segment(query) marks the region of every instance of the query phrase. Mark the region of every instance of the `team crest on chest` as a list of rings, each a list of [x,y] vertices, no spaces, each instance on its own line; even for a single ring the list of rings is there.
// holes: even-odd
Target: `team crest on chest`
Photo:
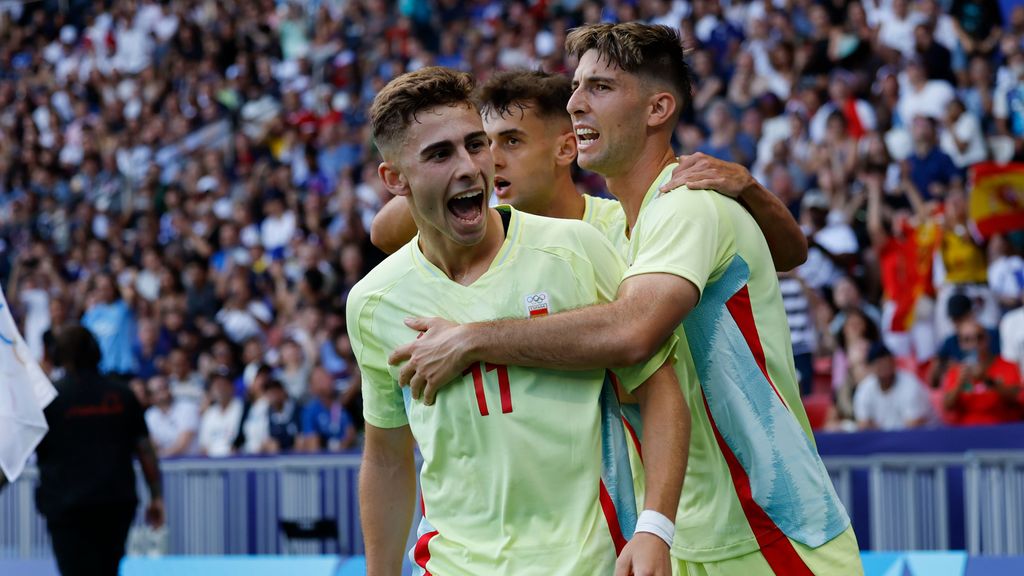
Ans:
[[[539,292],[525,296],[525,304],[528,317],[533,317],[547,315],[549,312],[549,295],[545,292]]]

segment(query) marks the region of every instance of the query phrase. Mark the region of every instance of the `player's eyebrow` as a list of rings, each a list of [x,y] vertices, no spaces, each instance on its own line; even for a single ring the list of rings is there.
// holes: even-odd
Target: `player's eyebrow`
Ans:
[[[511,128],[509,129],[503,130],[497,135],[500,137],[518,137],[520,138],[525,135],[524,131],[518,128]]]
[[[427,159],[436,152],[443,151],[450,151],[454,149],[456,145],[452,140],[444,140],[429,144],[420,150],[419,155],[421,159]],[[487,140],[487,136],[485,131],[481,130],[469,133],[464,138],[463,144],[467,145],[472,142],[478,140]]]
[[[449,139],[432,143],[420,150],[419,155],[421,159],[426,159],[438,151],[449,151],[454,148],[454,144]]]
[[[595,75],[587,76],[581,81],[573,79],[572,86],[574,90],[581,84],[592,85],[600,83],[615,85],[616,83],[615,79],[610,77]]]
[[[473,132],[464,137],[464,142],[467,144],[475,140],[479,139],[483,139],[486,141],[487,137],[486,132],[482,130]]]

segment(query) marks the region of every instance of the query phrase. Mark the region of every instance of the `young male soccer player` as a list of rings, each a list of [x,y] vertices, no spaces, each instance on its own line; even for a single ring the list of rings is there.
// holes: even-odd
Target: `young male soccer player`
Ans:
[[[507,208],[487,209],[495,169],[478,111],[469,99],[473,81],[464,73],[433,66],[398,77],[378,93],[371,110],[374,137],[385,159],[378,172],[387,190],[406,198],[420,235],[382,263],[353,288],[347,303],[348,328],[362,372],[367,440],[359,486],[369,576],[398,574],[415,498],[413,439],[418,443],[424,460],[420,478],[424,518],[411,556],[421,574],[492,575],[669,574],[669,548],[673,530],[656,519],[675,515],[685,464],[689,415],[670,364],[673,341],[640,366],[618,371],[623,385],[637,396],[646,426],[646,509],[634,525],[617,515],[632,504],[629,476],[614,475],[621,447],[602,443],[621,426],[601,410],[615,399],[605,382],[604,370],[562,371],[480,363],[464,365],[464,386],[453,386],[437,395],[435,408],[413,400],[397,385],[397,371],[387,365],[387,351],[416,335],[402,323],[409,314],[440,314],[463,321],[519,316],[530,318],[610,300],[625,266],[613,248],[595,229],[580,222],[540,218]]]
[[[540,71],[515,70],[496,73],[480,88],[477,95],[495,163],[495,194],[500,202],[529,213],[556,218],[580,219],[596,227],[620,250],[625,242],[625,216],[616,201],[579,193],[572,178],[571,170],[577,154],[576,140],[566,106],[572,93],[571,82],[566,76]],[[700,154],[682,157],[668,185],[674,188],[690,183],[737,198],[746,204],[768,240],[776,268],[781,271],[791,270],[806,260],[807,246],[803,233],[782,202],[757,182],[743,166]],[[377,214],[371,228],[371,240],[379,248],[390,254],[407,243],[418,232],[404,198],[396,197]]]
[[[578,141],[580,166],[604,175],[611,191],[623,204],[630,236],[627,253],[629,266],[615,301],[527,322],[515,320],[454,326],[442,319],[414,320],[407,324],[423,332],[421,338],[395,351],[392,361],[410,358],[399,377],[425,393],[427,404],[434,389],[449,380],[452,362],[488,361],[567,369],[609,364],[629,364],[645,357],[673,330],[679,338],[676,369],[693,416],[688,472],[680,504],[673,552],[675,573],[693,575],[849,575],[862,573],[855,535],[815,449],[798,393],[785,314],[767,246],[749,214],[736,203],[710,191],[659,193],[675,161],[669,142],[679,111],[690,96],[690,75],[676,34],[671,28],[633,23],[586,26],[570,33],[566,50],[580,57],[569,107]]]

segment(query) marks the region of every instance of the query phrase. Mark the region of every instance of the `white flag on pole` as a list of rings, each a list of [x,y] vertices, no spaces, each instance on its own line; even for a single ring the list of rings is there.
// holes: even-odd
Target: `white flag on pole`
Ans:
[[[17,328],[3,292],[0,287],[0,468],[9,480],[14,481],[21,474],[28,458],[34,451],[49,429],[42,410],[56,397],[57,392],[34,358]]]

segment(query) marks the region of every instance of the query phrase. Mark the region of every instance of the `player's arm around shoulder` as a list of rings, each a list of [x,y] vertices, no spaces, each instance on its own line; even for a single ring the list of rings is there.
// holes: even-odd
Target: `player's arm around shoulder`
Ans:
[[[374,218],[371,224],[370,237],[372,244],[385,253],[392,254],[411,240],[418,231],[405,197],[395,197],[384,205]]]

